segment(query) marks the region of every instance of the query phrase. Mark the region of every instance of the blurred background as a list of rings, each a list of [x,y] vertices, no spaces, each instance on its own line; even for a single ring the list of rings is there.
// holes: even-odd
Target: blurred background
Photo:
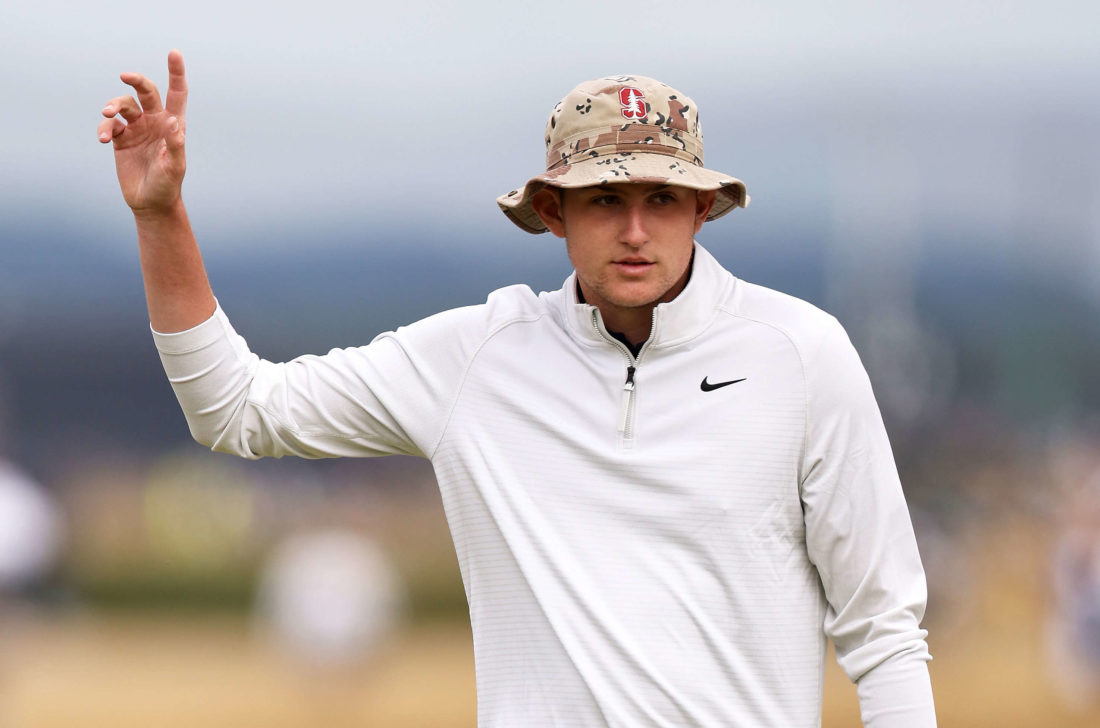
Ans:
[[[256,351],[273,360],[367,342],[377,333],[448,307],[481,302],[490,289],[514,282],[555,289],[570,271],[560,240],[526,235],[508,223],[493,201],[542,168],[544,122],[553,104],[580,80],[621,72],[655,76],[691,95],[703,111],[708,165],[747,181],[753,205],[705,227],[698,237],[736,276],[798,295],[838,315],[861,352],[887,421],[931,585],[927,626],[941,726],[1094,726],[1100,718],[1100,145],[1100,9],[1084,0],[890,3],[863,1],[598,4],[568,0],[551,5],[311,2],[76,3],[44,1],[0,8],[0,380],[0,726],[474,726],[472,651],[461,583],[430,467],[420,460],[238,462],[192,443],[148,336],[132,220],[116,187],[110,149],[94,139],[103,103],[124,91],[118,72],[138,69],[165,85],[167,50],[183,50],[190,79],[186,199],[219,300]],[[854,688],[829,664],[824,726],[858,725]]]

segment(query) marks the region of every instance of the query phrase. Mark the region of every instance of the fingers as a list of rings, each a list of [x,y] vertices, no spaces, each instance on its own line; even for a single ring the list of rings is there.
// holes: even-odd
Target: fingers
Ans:
[[[103,121],[98,125],[97,132],[98,138],[101,143],[107,143],[124,132],[126,125],[119,117],[112,117]]]
[[[169,113],[182,118],[185,116],[188,91],[184,63],[182,54],[177,48],[169,53],[168,60],[169,80],[166,109]]]
[[[108,102],[102,111],[103,115],[107,117],[112,117],[117,114],[121,115],[126,121],[132,123],[141,117],[143,112],[137,101],[132,96],[118,96]]]
[[[121,80],[134,88],[143,110],[148,113],[156,113],[163,109],[161,98],[158,90],[154,83],[142,74],[134,72],[125,72],[120,75]]]
[[[161,96],[155,84],[142,74],[135,72],[125,72],[120,75],[121,80],[135,90],[137,98],[128,95],[115,97],[106,104],[102,111],[103,116],[109,117],[97,126],[97,137],[104,143],[120,136],[125,130],[127,125],[136,122],[145,114],[158,114],[167,110],[166,118],[162,118],[165,139],[171,154],[174,149],[182,158],[187,96],[188,92],[183,57],[180,51],[173,49],[168,56],[169,81],[166,105],[162,105]]]

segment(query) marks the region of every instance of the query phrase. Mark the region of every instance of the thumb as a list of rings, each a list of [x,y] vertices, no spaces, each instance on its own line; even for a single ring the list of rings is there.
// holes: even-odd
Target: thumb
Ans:
[[[164,136],[169,157],[175,162],[183,162],[185,158],[184,148],[185,134],[182,122],[177,116],[169,116],[166,121],[166,130]]]

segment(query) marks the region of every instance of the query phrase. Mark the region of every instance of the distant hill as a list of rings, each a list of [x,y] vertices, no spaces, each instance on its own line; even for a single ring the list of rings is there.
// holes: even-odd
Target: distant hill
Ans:
[[[183,443],[188,436],[150,340],[133,240],[109,242],[65,223],[30,224],[4,223],[5,252],[0,269],[0,391],[6,425],[0,445],[28,466],[48,469],[61,452],[130,449],[154,451]],[[272,238],[272,254],[243,256],[206,253],[211,279],[222,303],[257,352],[273,360],[367,342],[378,333],[446,308],[482,302],[490,289],[513,283],[527,283],[537,290],[558,287],[570,269],[560,241],[550,238],[528,239],[507,231],[494,238],[456,239],[448,246],[425,243],[410,235],[405,245],[379,249],[355,240],[354,232],[319,251],[302,241]],[[936,244],[937,257],[924,259],[916,282],[918,315],[949,341],[957,354],[959,395],[987,400],[996,394],[991,381],[1008,376],[1028,382],[1028,371],[1069,384],[1058,389],[1082,411],[1100,411],[1100,320],[1095,305],[1059,282],[945,252],[951,245]],[[824,276],[820,244],[804,241],[805,256],[767,256],[755,248],[711,246],[718,257],[740,276],[823,304]],[[1041,394],[1019,405],[1038,418],[1064,405]],[[779,231],[774,247],[787,251],[800,248],[800,241]],[[392,231],[384,239],[400,240]]]

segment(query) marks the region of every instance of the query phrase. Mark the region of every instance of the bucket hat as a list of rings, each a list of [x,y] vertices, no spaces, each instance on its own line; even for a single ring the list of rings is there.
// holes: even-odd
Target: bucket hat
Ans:
[[[743,181],[703,167],[703,141],[697,106],[690,98],[662,82],[643,76],[621,75],[587,81],[577,86],[554,107],[546,127],[546,171],[530,179],[525,185],[497,198],[499,207],[517,226],[533,234],[548,230],[530,205],[533,195],[545,185],[567,188],[626,182],[671,184],[700,190],[718,190],[716,201],[707,219],[713,220],[750,201]]]

